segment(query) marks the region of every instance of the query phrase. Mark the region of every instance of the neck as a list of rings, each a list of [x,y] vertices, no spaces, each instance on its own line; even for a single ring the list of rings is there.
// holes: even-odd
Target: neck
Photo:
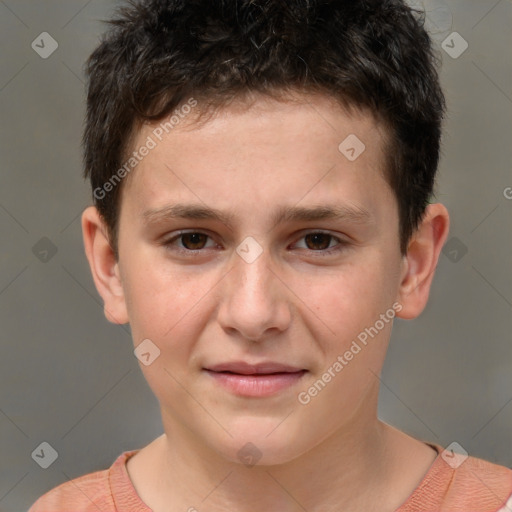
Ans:
[[[343,428],[333,432],[318,445],[286,463],[266,466],[257,465],[250,467],[228,460],[201,442],[187,429],[170,418],[164,416],[165,431],[174,435],[165,435],[160,439],[162,472],[160,495],[169,495],[162,502],[177,503],[177,496],[181,506],[175,510],[201,510],[205,508],[214,512],[228,509],[247,512],[259,509],[286,512],[337,510],[342,502],[344,510],[360,510],[389,484],[389,468],[394,465],[391,428],[378,420],[376,414],[378,393],[377,389],[366,396],[364,405]]]

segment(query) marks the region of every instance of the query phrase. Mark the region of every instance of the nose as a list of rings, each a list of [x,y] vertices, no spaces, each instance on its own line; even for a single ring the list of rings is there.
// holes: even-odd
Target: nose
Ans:
[[[218,320],[222,328],[231,335],[237,332],[240,337],[256,342],[262,341],[287,329],[291,321],[290,300],[290,291],[280,276],[275,264],[273,264],[268,250],[264,250],[254,261],[246,260],[235,253],[233,267],[222,282],[222,286],[220,290],[221,304],[218,310]]]

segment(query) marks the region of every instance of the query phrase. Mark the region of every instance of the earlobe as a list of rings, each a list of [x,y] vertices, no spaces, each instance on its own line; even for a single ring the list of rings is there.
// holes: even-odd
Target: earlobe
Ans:
[[[96,208],[92,206],[87,208],[82,215],[82,231],[85,250],[95,285],[97,290],[104,302],[104,314],[109,321],[116,324],[124,324],[128,322],[128,318],[123,287],[119,270],[119,265],[109,241],[108,232],[101,216]]]
[[[422,221],[409,242],[407,253],[404,257],[402,277],[399,290],[399,301],[404,308],[396,316],[406,319],[412,319],[420,315],[427,303],[431,285],[441,250],[447,238],[449,229],[449,215],[447,209],[440,203],[429,204]]]

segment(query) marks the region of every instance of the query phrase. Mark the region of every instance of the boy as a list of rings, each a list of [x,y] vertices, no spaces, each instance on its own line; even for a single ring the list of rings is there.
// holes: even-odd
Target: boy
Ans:
[[[449,216],[444,205],[430,203],[437,166],[444,104],[428,36],[415,16],[401,1],[151,0],[125,7],[88,63],[89,85],[85,138],[85,175],[91,179],[95,206],[85,209],[82,219],[86,255],[109,322],[130,324],[135,347],[144,374],[161,407],[164,434],[144,448],[121,454],[110,469],[80,477],[49,492],[34,504],[30,512],[85,511],[117,512],[245,511],[494,511],[512,510],[512,470],[411,438],[376,418],[379,381],[394,318],[415,319],[425,307],[438,258],[449,229]]]

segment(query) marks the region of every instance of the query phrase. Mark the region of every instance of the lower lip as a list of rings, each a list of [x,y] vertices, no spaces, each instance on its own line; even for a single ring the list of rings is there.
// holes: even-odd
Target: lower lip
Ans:
[[[230,391],[238,395],[254,397],[263,397],[270,396],[291,386],[297,383],[306,372],[306,370],[290,373],[260,374],[262,375],[245,375],[204,370],[210,375],[221,385]]]

